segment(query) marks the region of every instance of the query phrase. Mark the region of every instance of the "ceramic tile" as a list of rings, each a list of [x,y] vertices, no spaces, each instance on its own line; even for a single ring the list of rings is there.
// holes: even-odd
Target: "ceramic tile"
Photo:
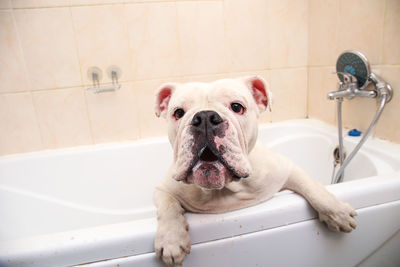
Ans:
[[[224,12],[226,27],[226,35],[227,49],[229,53],[228,57],[229,61],[229,71],[246,71],[254,69],[259,70],[269,68],[268,42],[269,44],[268,23],[268,2],[264,0],[245,1],[239,0],[228,0],[224,2]]]
[[[376,129],[375,136],[382,138],[387,139],[394,142],[400,143],[400,125],[399,121],[400,107],[400,99],[399,95],[396,90],[396,89],[400,88],[400,66],[384,66],[379,68],[380,72],[379,75],[389,83],[390,83],[394,91],[393,97],[391,101],[387,104],[377,124]]]
[[[310,66],[326,66],[335,64],[337,56],[336,52],[337,34],[339,11],[339,2],[336,0],[309,0],[308,27],[308,61]]]
[[[224,40],[223,2],[206,2],[177,2],[178,18],[179,35],[182,60],[182,73],[185,75],[218,73],[226,72],[226,58]]]
[[[11,1],[12,0],[3,0],[1,1],[0,2],[0,9],[8,9],[12,8]]]
[[[36,110],[44,147],[47,148],[56,148],[80,145],[87,145],[92,143],[89,125],[87,110],[84,97],[83,88],[72,88],[70,89],[64,89],[34,92],[33,97]]]
[[[26,9],[14,10],[17,25],[21,40],[22,47],[25,58],[29,79],[33,90],[40,89],[76,86],[81,84],[79,68],[70,13],[68,8],[49,8],[47,9]]]
[[[27,152],[29,151],[38,150],[42,148],[40,133],[35,114],[34,107],[32,101],[31,93],[15,93],[11,94],[0,94],[0,155]]]
[[[34,8],[53,7],[68,6],[70,0],[12,0],[13,9],[14,8]]]
[[[110,78],[107,74],[108,67],[115,65],[121,69],[123,75],[118,79],[121,81],[132,79],[132,70],[129,55],[130,54],[127,35],[127,31],[123,5],[107,5],[105,6],[94,6],[72,7],[71,10],[78,46],[79,61],[81,66],[82,77],[86,85],[91,85],[92,83],[87,74],[89,68],[95,66],[101,69],[103,74],[100,83],[112,82]]]
[[[139,126],[136,103],[141,101],[135,99],[132,84],[128,83],[123,83],[121,89],[114,92],[105,92],[96,94],[92,92],[86,92],[90,120],[93,134],[94,143],[109,142],[113,142],[127,140],[133,140],[139,138]]]
[[[29,87],[26,72],[23,61],[23,55],[19,43],[17,34],[13,20],[12,13],[11,11],[0,11],[0,41],[1,39],[0,46],[0,92],[13,92],[29,90]]]
[[[133,66],[132,74],[135,80],[142,79],[177,76],[180,74],[180,68],[179,45],[177,33],[177,27],[176,8],[175,3],[167,2],[139,4],[126,5],[125,11],[128,27],[129,44],[131,49],[131,54],[127,58],[132,62]]]
[[[268,23],[269,31],[269,55],[270,67],[274,68],[281,67],[292,67],[307,66],[308,40],[307,41],[308,22],[307,18],[308,7],[307,0],[287,0],[279,1],[269,0],[269,7]]]
[[[365,54],[371,64],[377,64],[380,62],[380,58],[382,43],[384,8],[385,1],[377,0],[356,0],[352,1],[340,0],[340,10],[341,10],[339,19],[337,45],[337,55],[338,55],[345,50],[353,49],[358,50]]]
[[[270,87],[273,94],[272,120],[273,122],[291,119],[301,118],[305,118],[307,114],[307,69],[304,68],[288,69],[270,70],[270,81],[271,79]]]
[[[319,119],[331,124],[336,124],[336,102],[331,100],[326,99],[329,92],[337,90],[337,82],[338,80],[336,75],[332,74],[334,71],[334,67],[320,67],[316,68],[308,68],[308,113],[309,117]]]
[[[384,28],[383,45],[383,49],[382,64],[400,64],[400,15],[399,17],[400,11],[400,1],[396,0],[387,0],[386,3],[385,19]]]
[[[157,2],[171,2],[171,0],[125,0],[125,3],[142,3]]]
[[[96,5],[113,4],[120,4],[124,3],[124,0],[69,0],[71,6],[84,5]]]
[[[165,82],[182,82],[178,79],[166,79],[164,80],[154,80],[142,81],[134,82],[132,86],[135,93],[135,97],[137,100],[137,106],[136,106],[139,119],[140,127],[140,138],[144,138],[160,136],[167,136],[168,133],[166,120],[162,117],[156,117],[154,107],[155,107],[156,93],[157,89]]]

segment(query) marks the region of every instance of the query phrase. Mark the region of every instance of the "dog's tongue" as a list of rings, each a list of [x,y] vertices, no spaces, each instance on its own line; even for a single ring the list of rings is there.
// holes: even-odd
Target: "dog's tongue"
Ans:
[[[199,160],[193,168],[192,170],[193,176],[193,182],[198,185],[204,188],[213,189],[221,189],[225,185],[225,181],[227,169],[225,167],[222,163],[218,161],[208,162]]]

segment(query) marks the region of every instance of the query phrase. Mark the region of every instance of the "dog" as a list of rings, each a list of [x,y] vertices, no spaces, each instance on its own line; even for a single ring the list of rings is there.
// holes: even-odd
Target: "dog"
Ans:
[[[234,79],[223,79],[208,83],[165,83],[156,92],[155,114],[167,120],[169,140],[173,148],[174,158],[166,176],[155,189],[153,199],[157,212],[158,225],[154,243],[157,257],[169,266],[181,265],[186,254],[190,253],[191,246],[188,231],[189,226],[184,216],[185,211],[200,213],[221,213],[246,207],[266,201],[279,191],[289,189],[303,196],[318,213],[320,221],[324,222],[330,230],[337,232],[350,232],[357,226],[354,218],[357,214],[349,204],[340,201],[299,167],[283,156],[271,151],[257,140],[259,114],[271,106],[271,93],[265,80],[258,76],[248,76]]]

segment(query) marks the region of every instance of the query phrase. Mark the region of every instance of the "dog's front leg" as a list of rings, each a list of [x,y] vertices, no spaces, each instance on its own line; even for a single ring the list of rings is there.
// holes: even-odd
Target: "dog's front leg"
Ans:
[[[190,240],[188,232],[189,227],[185,217],[184,216],[184,210],[179,203],[174,197],[167,193],[156,188],[153,197],[154,202],[157,208],[157,217],[158,223],[157,232],[155,238],[155,250],[158,258],[160,259],[169,266],[173,266],[174,264],[181,265],[184,259],[185,255],[190,253]]]
[[[326,223],[329,229],[336,232],[350,232],[356,227],[356,223],[353,217],[357,215],[354,209],[349,204],[342,202],[329,192],[322,185],[311,178],[301,168],[294,166],[292,171],[284,187],[284,188],[289,189],[303,196],[319,214],[319,220]]]

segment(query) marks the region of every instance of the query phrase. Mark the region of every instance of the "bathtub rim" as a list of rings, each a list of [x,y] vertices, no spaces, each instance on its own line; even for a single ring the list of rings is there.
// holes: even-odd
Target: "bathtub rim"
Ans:
[[[87,228],[70,231],[0,242],[0,264],[7,261],[11,263],[32,261],[39,265],[48,265],[55,262],[65,265],[81,264],[109,259],[138,255],[154,252],[153,241],[157,223],[155,218],[145,219]],[[190,233],[192,245],[235,236],[266,230],[315,219],[317,214],[302,197],[294,193],[282,192],[267,201],[254,206],[230,212],[219,214],[199,214],[187,213],[186,217],[190,226]],[[378,176],[326,186],[326,188],[340,199],[352,205],[356,210],[367,207],[400,200],[400,171],[395,175]],[[260,225],[259,220],[265,223]],[[256,217],[258,222],[253,222]]]

